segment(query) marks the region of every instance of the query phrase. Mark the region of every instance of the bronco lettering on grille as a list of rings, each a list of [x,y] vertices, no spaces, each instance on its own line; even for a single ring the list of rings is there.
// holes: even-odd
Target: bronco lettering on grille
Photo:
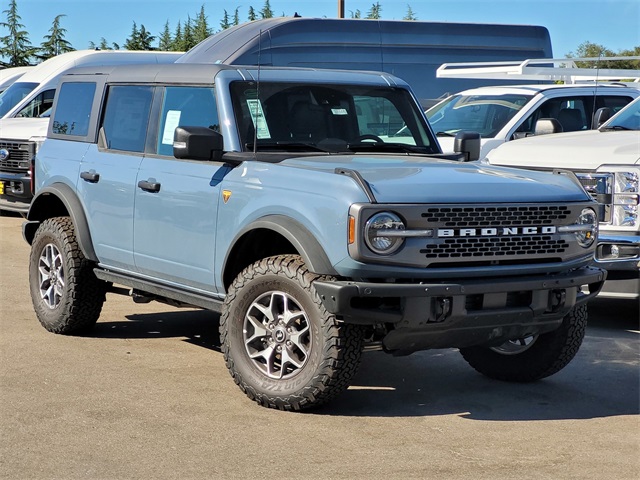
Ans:
[[[474,228],[450,229],[437,229],[437,237],[474,237],[497,236],[524,235],[549,234],[554,234],[557,230],[555,226],[543,226],[541,227],[533,226],[527,227],[496,227]]]

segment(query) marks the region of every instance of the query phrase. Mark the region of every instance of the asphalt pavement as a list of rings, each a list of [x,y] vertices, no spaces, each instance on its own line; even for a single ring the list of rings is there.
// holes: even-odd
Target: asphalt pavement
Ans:
[[[126,297],[109,294],[97,327],[87,336],[64,336],[47,333],[35,318],[28,292],[28,246],[21,238],[21,217],[0,216],[0,479],[377,479],[594,479],[637,480],[640,476],[640,369],[639,316],[637,302],[597,299],[591,303],[587,336],[575,359],[558,374],[533,384],[508,384],[483,377],[466,364],[456,349],[434,350],[397,358],[378,352],[365,353],[363,365],[352,386],[330,405],[310,413],[287,413],[263,408],[248,399],[233,383],[220,353],[216,314],[199,310],[181,310],[157,303],[138,305]]]

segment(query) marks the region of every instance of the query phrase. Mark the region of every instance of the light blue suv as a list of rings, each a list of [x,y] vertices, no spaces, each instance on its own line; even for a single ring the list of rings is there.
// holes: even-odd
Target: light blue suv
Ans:
[[[425,349],[457,347],[474,368],[491,377],[514,381],[531,381],[556,373],[572,359],[585,333],[587,300],[598,293],[606,273],[591,266],[597,230],[596,204],[571,174],[531,172],[471,162],[480,147],[477,136],[460,134],[455,155],[444,155],[407,84],[389,74],[303,69],[288,69],[179,64],[80,68],[61,79],[47,137],[34,164],[36,193],[24,227],[24,238],[31,244],[30,289],[37,317],[47,330],[68,335],[90,328],[98,320],[106,291],[127,292],[138,301],[156,300],[179,306],[196,306],[220,312],[221,346],[228,369],[243,392],[263,406],[297,411],[326,403],[347,387],[359,364],[364,346],[402,355]]]

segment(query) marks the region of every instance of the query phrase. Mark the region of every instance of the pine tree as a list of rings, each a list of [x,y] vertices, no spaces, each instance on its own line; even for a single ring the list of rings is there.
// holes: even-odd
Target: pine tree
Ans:
[[[223,18],[220,23],[221,29],[224,30],[228,29],[231,25],[229,21],[229,16],[226,9],[225,8]]]
[[[138,36],[138,40],[139,50],[154,50],[152,44],[156,37],[146,30],[145,26],[142,23],[140,28]]]
[[[67,29],[60,27],[60,19],[66,15],[62,14],[55,17],[51,29],[49,30],[50,34],[44,36],[45,42],[41,43],[40,53],[39,53],[38,58],[45,60],[54,56],[74,50],[69,42],[64,37]]]
[[[159,50],[164,51],[171,51],[173,41],[171,36],[168,19],[165,24],[164,29],[162,33],[159,37],[159,42],[158,46]]]
[[[194,39],[196,43],[198,43],[205,39],[209,37],[212,33],[211,29],[208,24],[207,17],[205,14],[204,5],[202,5],[200,12],[196,18],[195,25],[193,32]],[[225,17],[226,15],[226,9],[225,11]]]
[[[239,16],[239,9],[237,6],[234,13],[233,21],[233,25],[239,25],[240,21]]]
[[[16,0],[9,0],[9,9],[2,12],[6,17],[7,22],[0,22],[0,27],[8,28],[9,32],[8,36],[0,37],[0,56],[8,59],[5,65],[9,67],[24,66],[29,65],[32,57],[35,56],[37,49],[32,46],[28,38],[28,32],[23,29],[24,25],[20,23],[21,18],[18,14]]]
[[[270,6],[270,2],[269,0],[265,0],[265,3],[260,13],[262,19],[271,18],[273,18],[274,14],[274,13]]]
[[[361,11],[357,9],[354,13],[354,11],[350,11],[351,17],[353,19],[361,19]]]
[[[403,20],[416,21],[418,20],[418,18],[413,11],[410,5],[407,5],[407,12],[405,16],[404,15]]]
[[[367,14],[367,19],[381,19],[381,14],[382,8],[379,2],[373,3],[371,8]]]
[[[188,16],[184,26],[183,40],[183,44],[184,52],[195,46],[197,42],[195,41],[193,33],[193,27],[191,18]]]
[[[131,35],[126,39],[124,44],[124,48],[128,50],[141,50],[139,42],[139,33],[137,25],[135,21],[133,23]]]
[[[251,6],[249,7],[248,16],[248,21],[254,21],[257,19],[257,15],[254,8]]]
[[[181,23],[182,22],[178,21],[172,44],[171,51],[185,51],[184,44],[184,38],[183,36]]]

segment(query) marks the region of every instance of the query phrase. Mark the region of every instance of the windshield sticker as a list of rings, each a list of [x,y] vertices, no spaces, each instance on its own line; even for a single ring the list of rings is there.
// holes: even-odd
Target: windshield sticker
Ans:
[[[176,127],[178,127],[181,114],[181,111],[169,110],[166,116],[165,125],[162,138],[162,144],[171,145],[173,144],[174,134]]]
[[[265,120],[263,111],[261,103],[258,99],[246,99],[247,103],[252,119],[254,126],[256,130],[256,137],[259,139],[270,139],[271,137],[267,124]]]
[[[348,115],[348,113],[346,109],[344,108],[332,108],[331,111],[333,115]]]

